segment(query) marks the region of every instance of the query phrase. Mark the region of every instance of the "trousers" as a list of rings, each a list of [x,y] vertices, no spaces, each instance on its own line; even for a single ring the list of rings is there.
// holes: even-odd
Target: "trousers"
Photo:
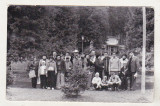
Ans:
[[[46,75],[40,75],[40,79],[41,83],[40,86],[42,88],[46,88],[46,84],[47,80],[46,79]]]
[[[37,77],[33,77],[31,80],[32,83],[32,87],[35,88],[36,88],[37,82]]]
[[[55,88],[56,86],[56,76],[55,71],[48,71],[47,84],[47,86],[51,88]]]
[[[64,87],[65,82],[64,73],[59,72],[57,75],[57,84],[56,85],[57,89],[60,89],[63,85]]]

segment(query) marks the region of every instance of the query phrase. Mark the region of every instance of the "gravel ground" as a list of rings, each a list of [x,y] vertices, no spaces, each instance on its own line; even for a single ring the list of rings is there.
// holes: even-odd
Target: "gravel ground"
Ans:
[[[42,89],[36,88],[38,89],[26,88],[19,88],[11,87],[7,89],[7,99],[13,101],[72,101],[89,102],[126,102],[124,103],[131,102],[137,103],[142,102],[152,102],[153,96],[153,91],[151,90],[146,90],[145,96],[140,93],[140,90],[132,91],[88,91],[90,90],[85,91],[82,95],[76,98],[66,98],[60,90],[50,90]]]

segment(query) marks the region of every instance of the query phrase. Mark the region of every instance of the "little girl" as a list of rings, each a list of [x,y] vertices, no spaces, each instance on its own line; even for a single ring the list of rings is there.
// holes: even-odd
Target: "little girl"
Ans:
[[[40,67],[39,72],[41,84],[41,88],[44,89],[46,89],[46,73],[47,75],[46,70],[46,62],[44,61],[42,61],[42,65]]]

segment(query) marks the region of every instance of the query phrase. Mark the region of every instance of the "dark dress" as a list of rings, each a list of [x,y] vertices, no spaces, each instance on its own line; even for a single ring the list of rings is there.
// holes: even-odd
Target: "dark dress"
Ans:
[[[33,89],[34,87],[35,89],[37,85],[38,71],[38,65],[39,65],[37,61],[31,61],[30,63],[29,61],[28,67],[28,71],[33,70],[35,71],[36,77],[33,77],[31,80]]]

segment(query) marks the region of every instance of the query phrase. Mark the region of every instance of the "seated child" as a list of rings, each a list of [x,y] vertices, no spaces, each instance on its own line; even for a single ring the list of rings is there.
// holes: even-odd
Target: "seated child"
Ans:
[[[113,72],[111,74],[111,78],[110,76],[108,83],[110,87],[111,85],[111,87],[113,91],[118,90],[119,86],[121,85],[121,81],[118,75],[114,75],[116,74]]]
[[[102,82],[101,87],[102,85],[102,89],[108,90],[108,83],[107,76],[104,76]]]
[[[94,87],[96,90],[100,90],[101,88],[101,84],[102,84],[100,76],[99,78],[99,73],[98,72],[94,75],[96,76],[92,79],[92,83]]]

